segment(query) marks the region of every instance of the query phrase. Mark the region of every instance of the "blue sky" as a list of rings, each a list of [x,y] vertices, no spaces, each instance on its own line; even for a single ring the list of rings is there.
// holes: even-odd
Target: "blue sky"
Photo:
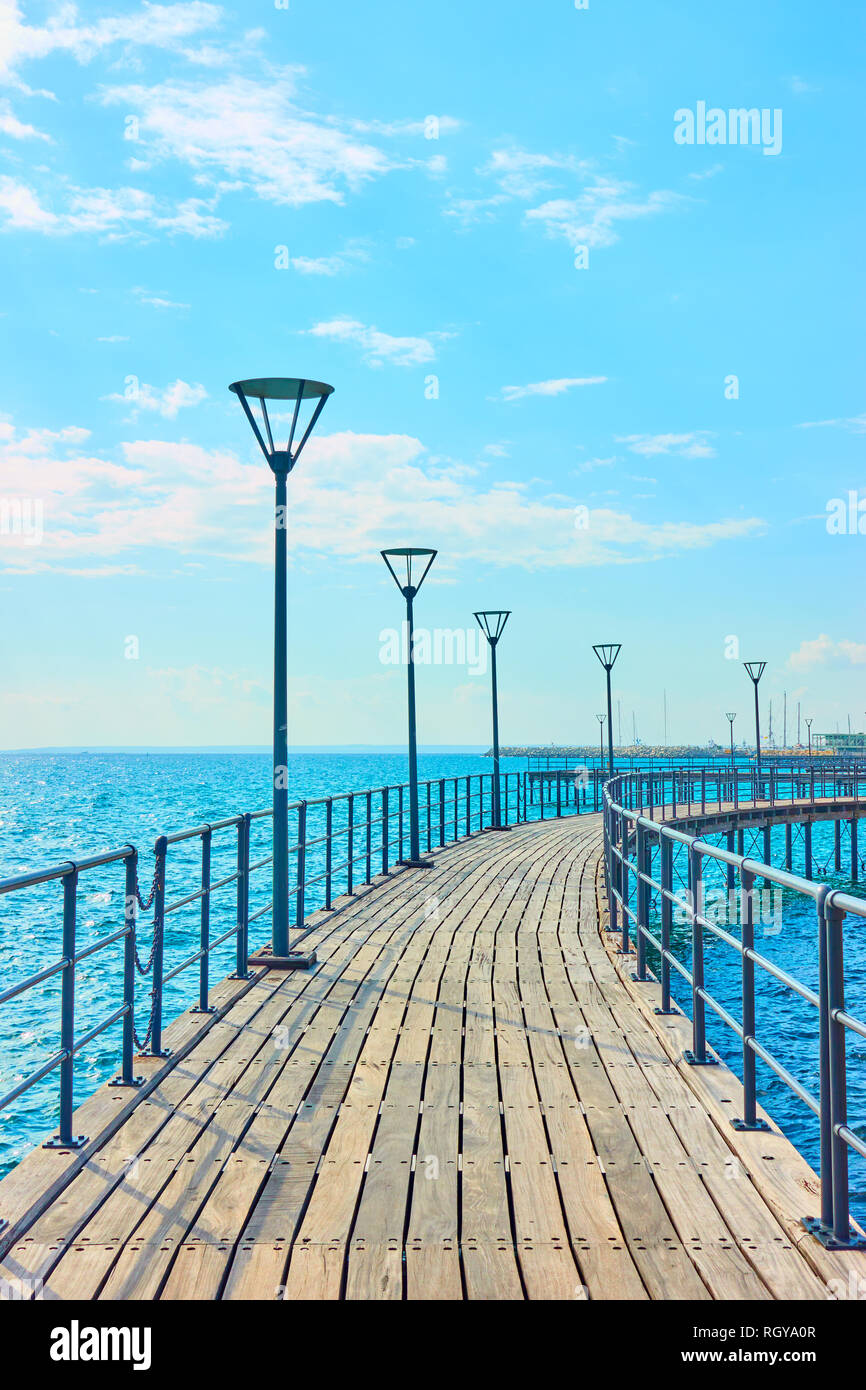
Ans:
[[[0,576],[4,659],[0,673],[0,745],[267,743],[270,723],[271,481],[228,383],[252,375],[306,375],[336,387],[290,483],[291,739],[297,743],[394,743],[404,720],[403,671],[381,662],[382,630],[400,623],[400,599],[377,553],[386,544],[431,544],[441,552],[418,601],[418,622],[434,630],[470,627],[475,607],[514,610],[499,652],[504,740],[594,741],[602,687],[592,642],[623,642],[615,674],[625,733],[660,742],[665,688],[671,739],[725,739],[727,709],[748,729],[751,687],[733,652],[769,661],[762,689],[780,721],[782,691],[822,728],[866,724],[863,535],[828,532],[828,503],[864,498],[862,94],[865,18],[860,4],[740,0],[722,6],[618,0],[505,3],[220,5],[0,3],[0,235],[4,342],[0,436]],[[434,663],[418,674],[422,742],[484,742],[489,720],[487,677],[464,666]],[[676,143],[675,112],[706,107],[780,112],[781,145]]]

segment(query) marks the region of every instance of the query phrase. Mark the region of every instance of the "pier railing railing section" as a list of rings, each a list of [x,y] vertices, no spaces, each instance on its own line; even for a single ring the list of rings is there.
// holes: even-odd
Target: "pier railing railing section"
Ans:
[[[256,850],[258,823],[272,820],[271,809],[242,814],[159,837],[155,842],[152,879],[145,897],[139,885],[139,850],[133,845],[0,880],[0,897],[55,883],[62,893],[62,934],[58,957],[21,980],[0,988],[0,1007],[59,976],[59,1047],[0,1096],[0,1112],[56,1071],[59,1087],[59,1125],[51,1147],[80,1147],[87,1138],[72,1133],[75,1058],[116,1024],[120,1027],[119,1072],[113,1084],[126,1087],[142,1084],[134,1069],[135,1056],[168,1056],[162,1040],[166,986],[186,971],[198,968],[196,1011],[210,1014],[211,958],[234,937],[234,979],[251,979],[250,932],[271,913],[270,875],[256,876],[272,862],[272,853]],[[293,921],[292,950],[313,930],[306,918],[317,909],[339,912],[359,889],[398,867],[409,846],[409,790],[404,783],[294,803],[290,808],[290,857],[295,876],[290,891]],[[490,828],[493,822],[492,772],[423,781],[418,790],[422,847],[430,851]],[[81,878],[110,865],[123,874],[124,903],[122,924],[84,945],[80,939]],[[82,1007],[76,1008],[76,975],[83,961],[122,943],[122,982],[106,1016],[80,1030]],[[501,817],[505,827],[526,818],[525,781],[517,772],[500,775]],[[171,934],[167,920],[186,909],[197,910],[196,948],[177,961],[172,959],[182,938],[189,947],[190,933]],[[136,1028],[136,977],[150,982],[145,1027]],[[217,903],[233,918],[227,930],[212,935],[212,911]],[[171,899],[166,892],[173,863],[183,876],[185,892]],[[152,923],[143,934],[140,913],[152,912]],[[234,909],[219,894],[233,891]],[[215,863],[232,870],[214,872]]]
[[[683,1057],[692,1066],[716,1065],[706,1039],[706,1009],[710,1009],[740,1041],[744,1113],[730,1123],[739,1130],[767,1129],[757,1115],[756,1059],[760,1059],[818,1119],[820,1144],[821,1218],[804,1218],[804,1225],[830,1249],[862,1247],[865,1241],[851,1229],[849,1203],[849,1148],[866,1159],[866,1142],[848,1126],[847,1035],[866,1038],[866,1024],[845,1008],[844,931],[846,916],[866,922],[866,900],[711,843],[662,822],[720,805],[771,808],[791,800],[791,781],[800,800],[853,800],[855,817],[866,783],[862,769],[810,769],[805,791],[797,769],[752,772],[751,780],[723,775],[710,785],[707,773],[622,774],[604,786],[604,862],[610,933],[619,934],[622,955],[636,955],[635,981],[657,980],[661,988],[660,1015],[680,1011],[671,1005],[671,970],[683,978],[691,995],[692,1047]],[[755,884],[758,878],[813,902],[817,925],[817,992],[755,948]],[[808,1090],[757,1036],[755,970],[762,971],[818,1011],[818,1096]],[[713,995],[705,973],[705,943],[708,935],[740,957],[741,1015],[737,1019]],[[713,920],[706,912],[705,877],[709,865],[717,865],[720,876],[737,898],[740,929],[738,936]],[[671,947],[675,910],[690,939],[690,969]],[[674,856],[677,848],[688,864],[685,893],[674,880]],[[647,968],[648,947],[656,953],[658,977]]]

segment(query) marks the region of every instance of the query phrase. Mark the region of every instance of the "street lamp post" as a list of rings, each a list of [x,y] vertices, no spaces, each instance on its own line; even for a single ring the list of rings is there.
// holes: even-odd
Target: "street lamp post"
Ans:
[[[730,728],[730,745],[731,767],[733,773],[735,760],[734,749],[734,722],[737,714],[728,712],[726,716],[729,722]]]
[[[410,816],[410,850],[408,859],[399,861],[404,865],[420,868],[432,867],[432,860],[421,858],[419,824],[414,661],[414,627],[413,606],[414,600],[437,554],[436,550],[427,548],[403,547],[386,549],[380,552],[390,572],[406,601],[408,724],[408,745]],[[419,576],[413,569],[413,562],[424,566]],[[405,582],[392,563],[393,558],[401,572],[405,567]]]
[[[603,735],[603,731],[606,715],[602,713],[595,715],[599,723],[600,733],[600,771],[603,766],[604,756]]]
[[[766,666],[766,662],[747,662],[743,664],[754,686],[756,753],[757,775],[761,777],[761,757],[759,704],[758,685]]]
[[[813,720],[812,716],[805,720],[807,726],[808,742],[808,756],[811,761],[811,727]]]
[[[612,717],[611,684],[611,670],[621,650],[621,644],[594,644],[593,650],[606,672],[607,705],[608,741],[608,757],[609,777],[613,779],[614,773],[613,732]]]
[[[493,751],[494,769],[492,795],[492,829],[497,831],[511,828],[502,825],[501,806],[499,729],[496,651],[498,641],[502,634],[511,610],[495,611],[488,610],[473,613],[488,641],[491,653]]]
[[[260,958],[263,966],[290,968],[315,963],[315,953],[292,953],[289,940],[288,740],[287,735],[288,700],[287,641],[287,480],[334,387],[310,379],[262,378],[234,382],[229,387],[238,397],[265,458],[274,475],[276,489],[275,510],[274,665],[273,708],[273,853],[272,956]],[[291,411],[291,425],[286,449],[276,449],[267,407],[267,402],[286,403]],[[302,403],[306,401],[312,404],[311,414],[298,443],[294,444]],[[262,416],[264,436],[251,406],[257,400]]]

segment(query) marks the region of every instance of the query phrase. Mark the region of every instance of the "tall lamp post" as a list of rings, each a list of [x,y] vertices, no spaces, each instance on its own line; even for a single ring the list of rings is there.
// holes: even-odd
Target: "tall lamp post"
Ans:
[[[594,644],[593,650],[606,672],[608,737],[608,757],[609,777],[613,779],[614,773],[613,731],[612,718],[611,685],[611,670],[621,650],[621,644]]]
[[[400,861],[404,865],[421,868],[432,867],[432,860],[421,858],[419,825],[414,660],[413,644],[414,634],[413,602],[437,554],[437,550],[415,547],[388,548],[380,552],[390,572],[406,601],[408,714],[408,744],[410,815],[410,850],[408,859]]]
[[[754,685],[756,752],[757,774],[760,778],[761,772],[760,716],[759,711],[759,704],[758,685],[766,666],[766,662],[747,662],[743,664]]]
[[[811,761],[811,727],[813,720],[812,716],[804,720],[807,726],[808,742],[808,756]]]
[[[603,766],[604,758],[603,735],[603,731],[606,715],[602,713],[596,715],[600,729],[600,771]]]
[[[494,611],[487,610],[473,613],[488,641],[491,653],[493,750],[494,769],[492,794],[492,830],[511,829],[502,825],[501,810],[500,763],[496,647],[512,610]]]
[[[735,762],[734,747],[734,722],[736,718],[736,713],[727,712],[726,716],[729,722],[730,728],[730,745],[731,767],[733,772]]]
[[[315,963],[315,953],[291,953],[289,939],[288,739],[287,734],[288,699],[287,642],[287,481],[334,387],[318,381],[290,378],[261,378],[234,382],[228,388],[237,395],[265,458],[274,475],[276,488],[275,515],[274,662],[273,711],[273,853],[272,956],[262,958],[261,964],[273,967],[292,968]],[[278,402],[291,411],[291,424],[286,449],[276,449],[266,402]],[[310,416],[297,445],[295,440],[303,401],[311,404]],[[264,434],[250,404],[258,401]]]

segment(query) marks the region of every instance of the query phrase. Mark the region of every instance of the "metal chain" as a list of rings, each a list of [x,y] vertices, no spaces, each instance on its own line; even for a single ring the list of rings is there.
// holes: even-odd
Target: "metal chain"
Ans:
[[[133,1026],[133,1033],[136,1045],[140,1053],[144,1053],[148,1047],[152,1034],[156,1012],[156,990],[151,990],[151,1009],[146,1032],[142,1040],[136,1030]]]
[[[147,911],[150,907],[153,901],[159,880],[160,860],[157,858],[154,870],[150,891],[146,901],[142,900],[139,883],[137,869],[136,870],[135,896],[139,907],[141,911]]]

